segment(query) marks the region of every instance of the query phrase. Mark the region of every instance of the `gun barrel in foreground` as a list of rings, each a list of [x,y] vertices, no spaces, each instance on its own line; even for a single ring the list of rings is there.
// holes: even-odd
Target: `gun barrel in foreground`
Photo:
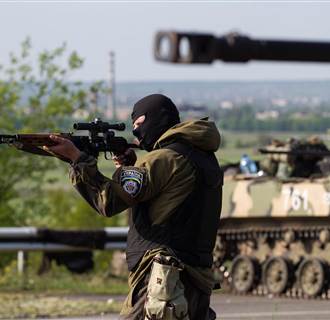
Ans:
[[[221,60],[225,62],[247,62],[251,60],[276,61],[317,62],[330,62],[330,42],[318,42],[308,41],[252,39],[246,36],[235,33],[230,33],[221,37],[217,37],[211,34],[195,33],[167,32],[158,32],[155,37],[154,44],[154,55],[157,60],[166,62],[192,64],[197,63],[211,63],[215,60]]]

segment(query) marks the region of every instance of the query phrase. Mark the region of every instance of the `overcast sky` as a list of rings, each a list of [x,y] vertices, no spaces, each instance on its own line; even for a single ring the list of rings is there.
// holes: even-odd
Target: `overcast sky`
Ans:
[[[35,52],[45,49],[51,49],[66,41],[70,49],[78,51],[85,59],[85,66],[74,77],[84,80],[106,79],[108,75],[108,51],[115,50],[117,58],[117,81],[180,80],[252,80],[275,79],[330,79],[330,64],[316,64],[268,63],[254,62],[247,65],[216,63],[210,66],[177,66],[155,62],[152,54],[153,36],[157,30],[171,30],[208,32],[220,35],[233,30],[242,32],[252,37],[323,40],[330,41],[330,2],[296,3],[271,2],[257,3],[232,2],[212,3],[146,3],[129,2],[121,3],[14,3],[0,3],[0,62],[4,61],[10,51],[17,49],[20,42],[27,36],[31,37]]]

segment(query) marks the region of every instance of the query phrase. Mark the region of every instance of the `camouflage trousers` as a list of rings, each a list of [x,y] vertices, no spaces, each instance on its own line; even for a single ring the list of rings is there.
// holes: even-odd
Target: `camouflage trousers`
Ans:
[[[216,320],[216,314],[213,309],[210,308],[210,296],[193,285],[192,284],[187,275],[183,274],[180,278],[184,286],[184,295],[187,300],[188,304],[189,316],[189,320]],[[129,315],[122,316],[118,319],[123,320],[144,320],[144,306],[146,301],[147,289],[149,278],[148,274],[142,282],[137,287],[133,296],[133,308]]]

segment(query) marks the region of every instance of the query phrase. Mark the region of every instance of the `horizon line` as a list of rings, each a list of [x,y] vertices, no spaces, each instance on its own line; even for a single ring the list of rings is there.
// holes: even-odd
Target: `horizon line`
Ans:
[[[257,83],[286,82],[298,83],[305,82],[330,82],[330,78],[320,78],[318,79],[227,79],[229,80],[223,79],[191,79],[187,80],[183,79],[169,80],[171,79],[160,80],[162,79],[154,80],[122,80],[116,81],[116,84],[141,83],[171,83],[199,83],[203,82],[208,83],[243,83],[241,82],[248,83]],[[72,82],[78,82],[76,81],[87,82],[95,82],[100,81],[105,82],[109,82],[109,79],[95,80],[84,80],[72,79]]]

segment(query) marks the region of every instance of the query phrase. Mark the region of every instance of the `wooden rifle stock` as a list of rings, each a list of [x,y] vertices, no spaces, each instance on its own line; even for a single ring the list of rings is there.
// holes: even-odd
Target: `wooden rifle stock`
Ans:
[[[43,146],[47,146],[51,147],[57,144],[51,138],[50,140],[50,135],[56,135],[71,140],[72,134],[70,133],[38,133],[34,134],[26,134],[4,135],[0,135],[0,144],[7,144],[15,146],[19,150],[35,154],[46,156],[53,156],[51,154],[41,148]]]

